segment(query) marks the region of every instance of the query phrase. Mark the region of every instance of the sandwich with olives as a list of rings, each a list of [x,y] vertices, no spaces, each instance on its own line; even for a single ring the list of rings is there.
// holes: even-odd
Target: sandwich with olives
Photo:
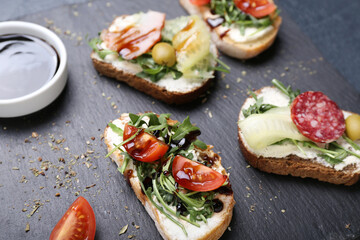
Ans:
[[[278,9],[272,0],[180,0],[180,4],[191,14],[195,14],[201,16],[208,25],[211,30],[211,36],[218,49],[229,56],[241,59],[248,59],[256,56],[271,46],[276,38],[282,19],[278,14]]]
[[[317,179],[321,181],[337,184],[352,185],[360,179],[360,116],[352,112],[341,110],[335,102],[321,92],[307,91],[308,92],[293,91],[291,87],[287,87],[277,80],[272,80],[273,87],[265,87],[251,93],[251,97],[247,98],[239,114],[238,132],[240,147],[245,159],[254,167],[266,172],[271,173]]]
[[[121,114],[120,118],[109,123],[104,132],[104,140],[107,146],[109,156],[118,165],[118,169],[124,176],[154,222],[161,236],[165,239],[189,239],[193,240],[208,239],[219,239],[230,224],[235,203],[229,179],[229,175],[221,164],[221,159],[219,155],[212,151],[212,147],[197,139],[201,132],[198,127],[192,125],[188,117],[182,122],[175,121],[170,119],[170,114],[162,114],[158,115],[153,113],[135,114]]]
[[[100,33],[99,38],[93,38],[89,43],[93,50],[91,56],[94,66],[99,73],[126,83],[135,88],[158,99],[170,104],[182,104],[193,100],[203,94],[210,85],[215,70],[222,70],[228,72],[228,66],[217,67],[217,51],[215,45],[211,42],[210,34],[203,20],[197,16],[180,17],[172,20],[165,21],[165,14],[149,10],[146,14],[142,12],[131,15],[125,15],[115,18],[111,25]]]

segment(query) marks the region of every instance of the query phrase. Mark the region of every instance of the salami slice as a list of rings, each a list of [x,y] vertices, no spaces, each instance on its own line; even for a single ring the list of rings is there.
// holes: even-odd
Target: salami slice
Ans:
[[[306,137],[315,142],[328,143],[337,139],[345,132],[345,119],[342,110],[337,105],[337,104],[321,92],[308,91],[301,94],[295,98],[291,105],[291,116],[292,120],[302,134]]]

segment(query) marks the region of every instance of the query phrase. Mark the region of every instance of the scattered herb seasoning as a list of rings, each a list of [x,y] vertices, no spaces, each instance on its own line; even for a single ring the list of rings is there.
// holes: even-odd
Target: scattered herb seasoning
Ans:
[[[120,231],[119,234],[119,236],[125,233],[126,233],[126,232],[128,228],[128,224],[124,226],[123,226]]]
[[[29,232],[30,230],[30,224],[28,223],[26,223],[25,232]]]

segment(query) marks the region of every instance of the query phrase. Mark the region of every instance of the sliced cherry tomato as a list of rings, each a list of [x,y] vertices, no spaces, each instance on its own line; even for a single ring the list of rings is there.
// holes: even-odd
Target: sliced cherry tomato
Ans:
[[[266,16],[272,13],[276,10],[276,7],[274,3],[270,2],[267,0],[234,0],[235,5],[241,10],[246,13],[251,15],[257,18],[261,18]]]
[[[197,191],[202,191],[202,192],[214,190],[220,187],[227,180],[227,176],[220,173],[206,166],[196,162],[188,159],[178,154],[173,161],[172,168],[172,172],[176,182],[183,187],[190,190]]]
[[[210,3],[211,0],[190,0],[190,3],[194,4],[192,5],[200,6]]]
[[[133,59],[149,51],[161,38],[161,31],[164,26],[165,20],[165,14],[163,13],[153,11],[149,11],[142,15],[138,23],[126,26],[121,28],[117,27],[116,31],[112,32],[105,30],[102,33],[100,37],[107,45],[111,50],[119,52],[119,53],[124,59],[129,60]],[[122,16],[123,23],[127,21],[125,19],[132,16]]]
[[[93,240],[95,236],[96,224],[95,216],[94,212],[92,208],[86,199],[80,196],[76,199],[56,225],[50,235],[50,240],[66,240],[70,239],[75,240]]]
[[[163,142],[159,140],[154,136],[141,130],[141,131],[134,139],[123,145],[127,152],[135,159],[139,161],[146,162],[152,162],[162,158],[166,153],[169,147],[168,145]],[[124,128],[123,140],[126,140],[135,134],[139,130],[136,127],[126,124]]]

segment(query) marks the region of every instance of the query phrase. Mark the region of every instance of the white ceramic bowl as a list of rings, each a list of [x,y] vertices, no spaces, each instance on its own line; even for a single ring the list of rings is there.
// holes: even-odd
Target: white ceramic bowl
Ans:
[[[51,80],[35,91],[27,95],[12,99],[0,100],[0,117],[16,117],[26,115],[37,111],[45,107],[55,100],[60,94],[66,85],[68,73],[67,70],[67,53],[64,44],[56,34],[44,27],[33,23],[17,21],[9,21],[5,22],[0,22],[0,35],[13,34],[21,34],[30,35],[44,40],[56,49],[59,57],[59,66],[56,73]]]

